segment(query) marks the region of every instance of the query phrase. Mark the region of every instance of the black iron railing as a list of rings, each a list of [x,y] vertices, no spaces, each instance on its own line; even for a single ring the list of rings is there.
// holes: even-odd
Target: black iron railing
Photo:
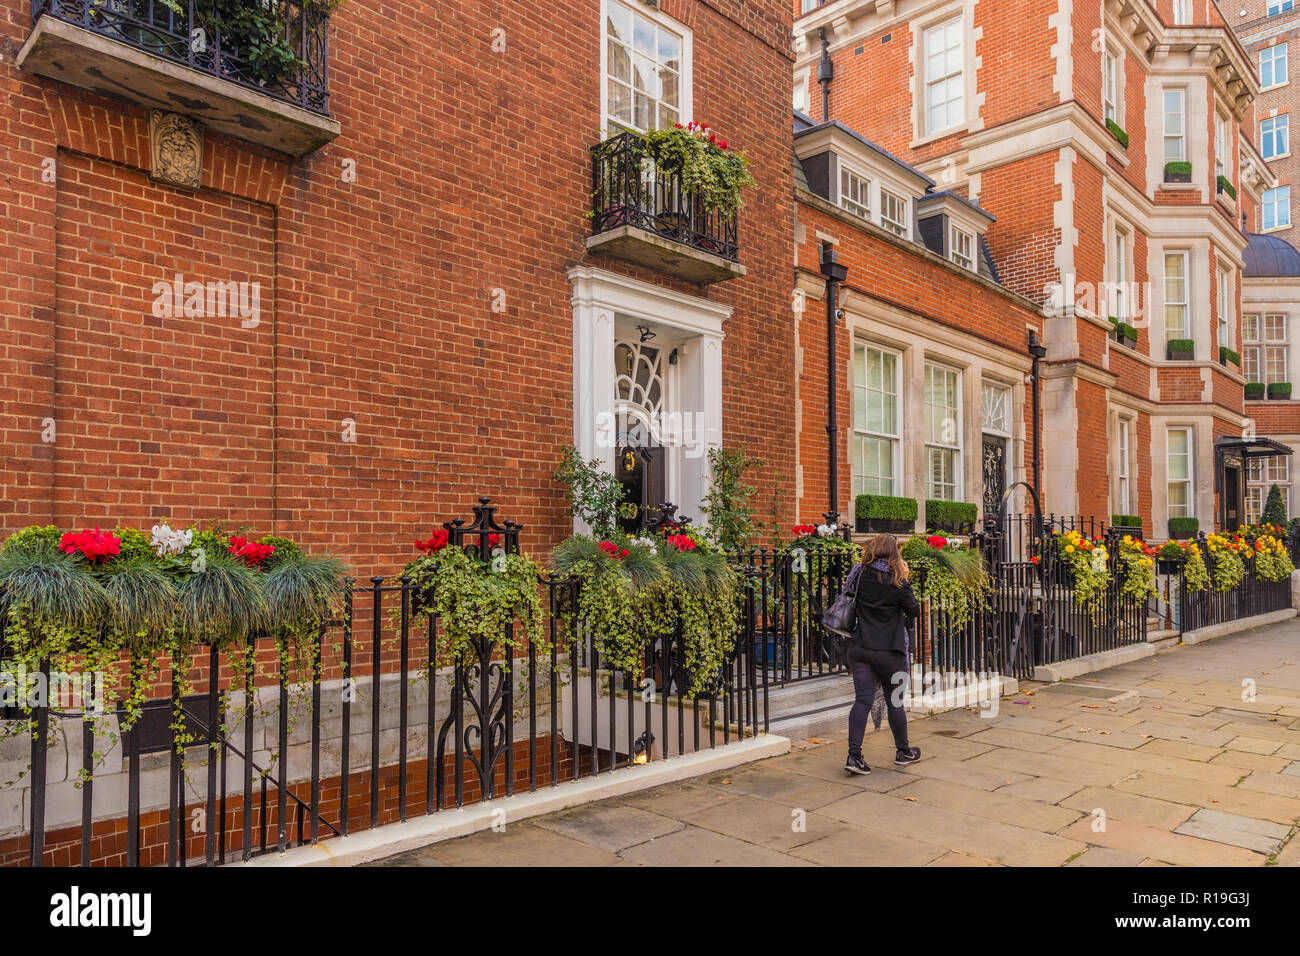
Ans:
[[[592,147],[593,159],[592,199],[593,205],[593,236],[626,226],[638,228],[661,238],[735,262],[739,257],[737,213],[708,209],[703,201],[683,188],[680,172],[660,170],[646,152],[643,138],[627,131]]]
[[[440,620],[420,613],[420,588],[404,577],[372,576],[367,584],[349,579],[341,614],[316,633],[309,669],[289,666],[270,637],[254,639],[251,652],[211,647],[170,660],[170,694],[144,704],[144,712],[115,740],[124,711],[88,720],[86,712],[47,704],[11,714],[31,735],[26,832],[0,838],[0,865],[218,865],[449,809],[726,745],[761,732],[754,656],[757,571],[744,572],[751,586],[738,590],[736,650],[714,674],[691,674],[681,631],[658,635],[648,644],[640,676],[604,665],[598,635],[574,616],[579,584],[561,576],[539,581],[547,611],[542,647],[509,632],[477,640],[451,662],[440,640]],[[496,522],[485,498],[473,523],[448,522],[450,545],[475,545],[485,554],[497,534],[508,553],[518,550],[520,525]],[[79,781],[80,823],[46,796]],[[46,779],[52,751],[66,757],[67,779]]]
[[[1219,590],[1214,583],[1215,554],[1209,550],[1206,533],[1201,532],[1196,539],[1210,581],[1198,590],[1188,590],[1185,559],[1163,559],[1158,563],[1157,594],[1153,607],[1165,626],[1182,634],[1202,628],[1287,609],[1293,606],[1290,577],[1277,582],[1264,580],[1257,574],[1255,556],[1243,557],[1244,573],[1238,584],[1227,590]],[[1300,550],[1300,530],[1293,524],[1291,530],[1282,541],[1294,561]]]
[[[204,73],[260,91],[322,115],[328,115],[328,37],[329,15],[324,0],[177,0],[174,8],[159,0],[32,0],[32,25],[42,16],[52,17]],[[257,18],[235,16],[245,7],[256,7]]]

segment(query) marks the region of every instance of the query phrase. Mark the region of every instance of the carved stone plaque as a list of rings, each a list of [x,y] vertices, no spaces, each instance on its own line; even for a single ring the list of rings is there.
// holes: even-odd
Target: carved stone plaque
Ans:
[[[152,109],[150,116],[151,177],[154,181],[190,190],[200,189],[203,163],[203,125],[186,116]]]

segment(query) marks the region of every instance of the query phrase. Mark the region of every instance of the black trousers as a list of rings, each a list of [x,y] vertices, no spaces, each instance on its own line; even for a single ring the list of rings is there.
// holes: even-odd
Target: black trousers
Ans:
[[[905,654],[900,651],[870,650],[851,643],[848,652],[848,663],[854,684],[855,700],[849,715],[849,753],[859,756],[878,682],[883,687],[888,721],[897,750],[909,750],[906,713],[902,703],[907,678]]]

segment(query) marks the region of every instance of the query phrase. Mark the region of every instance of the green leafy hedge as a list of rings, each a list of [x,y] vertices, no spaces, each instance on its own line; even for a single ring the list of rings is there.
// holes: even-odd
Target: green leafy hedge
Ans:
[[[1221,346],[1219,350],[1219,356],[1221,361],[1227,361],[1240,366],[1240,355],[1234,350],[1225,346]]]
[[[1105,122],[1106,128],[1123,147],[1127,148],[1129,144],[1129,134],[1113,120],[1108,118]]]
[[[1222,174],[1217,177],[1217,186],[1220,191],[1226,193],[1235,201],[1237,197],[1237,193],[1236,189],[1226,176]]]
[[[1267,387],[1267,393],[1269,398],[1289,398],[1292,391],[1291,383],[1270,383]]]
[[[1127,528],[1142,528],[1142,523],[1140,516],[1135,515],[1113,514],[1111,521],[1112,526]]]
[[[926,521],[928,525],[973,523],[976,519],[978,510],[976,504],[943,500],[927,499],[925,503],[926,513]]]
[[[1189,538],[1197,534],[1199,530],[1199,520],[1194,517],[1171,517],[1169,521],[1169,537],[1174,538]]]
[[[1189,338],[1183,339],[1170,339],[1167,343],[1167,354],[1171,359],[1176,355],[1183,355],[1190,356],[1194,354],[1194,340]]]
[[[1188,161],[1172,161],[1166,163],[1164,170],[1166,177],[1175,176],[1190,176],[1192,172],[1192,164]]]
[[[1246,400],[1264,399],[1265,395],[1265,384],[1261,382],[1247,382],[1244,387]]]
[[[855,498],[855,517],[862,519],[870,519],[916,521],[918,513],[918,506],[915,499],[891,496],[863,494]]]

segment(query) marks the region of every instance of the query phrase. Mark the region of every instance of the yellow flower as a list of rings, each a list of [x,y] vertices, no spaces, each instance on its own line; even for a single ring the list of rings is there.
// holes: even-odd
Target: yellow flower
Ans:
[[[1123,538],[1124,543],[1132,543],[1132,536],[1126,534]]]
[[[1075,550],[1073,545],[1067,545],[1065,549],[1065,553],[1071,553]]]

